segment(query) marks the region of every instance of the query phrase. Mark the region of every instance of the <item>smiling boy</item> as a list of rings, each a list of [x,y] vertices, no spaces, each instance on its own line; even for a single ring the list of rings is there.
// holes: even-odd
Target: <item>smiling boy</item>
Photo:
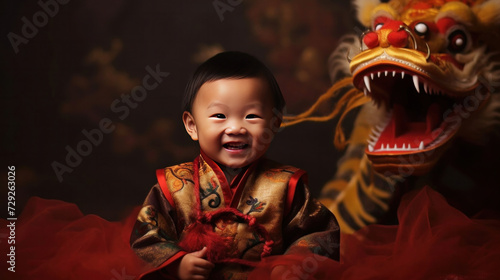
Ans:
[[[198,68],[186,88],[183,121],[187,132],[193,140],[199,142],[200,154],[194,161],[157,170],[158,183],[151,190],[144,203],[131,236],[131,245],[138,255],[156,268],[142,275],[141,279],[246,279],[248,274],[259,261],[270,255],[294,254],[304,249],[338,260],[339,256],[339,227],[333,214],[321,204],[312,198],[306,185],[305,171],[266,159],[265,154],[281,122],[281,116],[285,103],[278,85],[270,71],[259,61],[250,55],[238,52],[223,52],[209,59]]]
[[[186,130],[193,140],[199,141],[200,149],[210,158],[215,160],[222,168],[226,176],[230,177],[235,173],[224,170],[228,168],[237,169],[247,166],[264,155],[270,144],[275,130],[280,127],[279,119],[273,112],[273,102],[269,87],[263,79],[255,77],[233,79],[227,78],[209,82],[202,85],[193,104],[191,112],[185,110],[183,117]]]

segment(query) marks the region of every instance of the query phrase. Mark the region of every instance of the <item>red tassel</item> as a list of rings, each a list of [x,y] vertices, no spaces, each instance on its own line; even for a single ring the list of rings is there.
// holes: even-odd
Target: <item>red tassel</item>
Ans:
[[[196,221],[188,226],[183,233],[179,245],[185,252],[195,252],[207,247],[206,259],[213,263],[218,263],[222,262],[229,263],[236,263],[251,266],[255,266],[258,262],[249,261],[236,258],[234,248],[231,248],[234,241],[232,237],[224,237],[214,232],[213,222],[225,217],[236,220],[239,218],[245,221],[250,228],[254,228],[264,239],[265,241],[261,257],[263,258],[270,255],[274,241],[269,238],[269,234],[263,226],[257,223],[256,218],[252,216],[244,214],[233,208],[223,208],[214,211],[201,214]]]
[[[265,242],[262,253],[261,254],[261,258],[263,258],[269,256],[272,250],[272,246],[274,245],[274,241],[272,240],[267,240],[269,241],[265,241]]]
[[[186,228],[178,245],[187,252],[194,252],[203,249],[203,247],[207,247],[206,259],[213,263],[226,259],[229,251],[230,253],[231,238],[227,237],[223,237],[214,232],[211,224],[205,224],[197,221]]]

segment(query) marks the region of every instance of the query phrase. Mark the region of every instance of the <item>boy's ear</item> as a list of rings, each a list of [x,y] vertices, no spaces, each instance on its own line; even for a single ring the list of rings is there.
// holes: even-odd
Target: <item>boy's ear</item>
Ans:
[[[187,132],[194,141],[196,141],[198,140],[198,136],[196,124],[194,118],[190,112],[186,111],[185,110],[182,117],[185,128]]]
[[[273,111],[273,117],[271,120],[271,127],[274,134],[276,134],[279,130],[282,123],[283,117],[283,113],[279,112],[276,110],[277,111]]]
[[[273,121],[275,122],[271,125],[273,125],[273,132],[276,133],[278,132],[282,123],[282,117],[278,116],[277,115]]]

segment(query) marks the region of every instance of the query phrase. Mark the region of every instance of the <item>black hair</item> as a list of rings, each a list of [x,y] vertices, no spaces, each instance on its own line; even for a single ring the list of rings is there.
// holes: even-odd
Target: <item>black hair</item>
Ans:
[[[195,98],[199,90],[204,83],[229,78],[240,79],[245,78],[262,77],[267,81],[273,96],[274,106],[281,114],[285,106],[285,102],[277,81],[269,69],[260,61],[256,58],[246,53],[234,51],[228,51],[217,54],[200,65],[196,70],[186,86],[183,104],[183,111],[191,112],[192,106]]]

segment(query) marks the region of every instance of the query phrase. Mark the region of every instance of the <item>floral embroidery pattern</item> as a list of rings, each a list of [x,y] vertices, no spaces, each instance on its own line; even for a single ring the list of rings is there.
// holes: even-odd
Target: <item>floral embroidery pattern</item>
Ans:
[[[146,213],[149,217],[150,223],[153,227],[158,227],[159,223],[158,222],[158,213],[155,208],[151,207],[148,207],[146,211]]]
[[[208,197],[215,194],[215,198],[211,199],[208,204],[211,208],[215,208],[219,207],[221,203],[221,199],[219,194],[217,192],[219,185],[211,178],[210,182],[208,184],[208,189],[203,189],[200,185],[200,199],[201,201]]]
[[[137,236],[142,236],[151,231],[157,231],[157,234],[165,240],[171,239],[162,227],[160,227],[159,218],[159,214],[157,210],[149,205],[142,208],[141,211],[140,216],[136,222],[136,226],[132,232]]]
[[[181,190],[181,189],[189,183],[194,184],[194,181],[191,179],[193,175],[192,164],[185,163],[174,167],[167,168],[168,172],[166,173],[167,179],[168,182],[169,180],[171,175],[175,178],[174,180],[170,180],[171,182],[172,188],[172,192],[174,193]]]
[[[246,202],[247,205],[251,205],[251,207],[247,214],[248,215],[253,212],[259,212],[263,211],[264,207],[266,204],[267,203],[259,202],[258,198],[254,198],[251,196],[249,196],[249,198]]]
[[[246,247],[240,255],[240,258],[244,258],[244,256],[249,250],[262,243],[264,243],[264,240],[255,232],[252,234],[253,238],[247,240],[247,244]]]

